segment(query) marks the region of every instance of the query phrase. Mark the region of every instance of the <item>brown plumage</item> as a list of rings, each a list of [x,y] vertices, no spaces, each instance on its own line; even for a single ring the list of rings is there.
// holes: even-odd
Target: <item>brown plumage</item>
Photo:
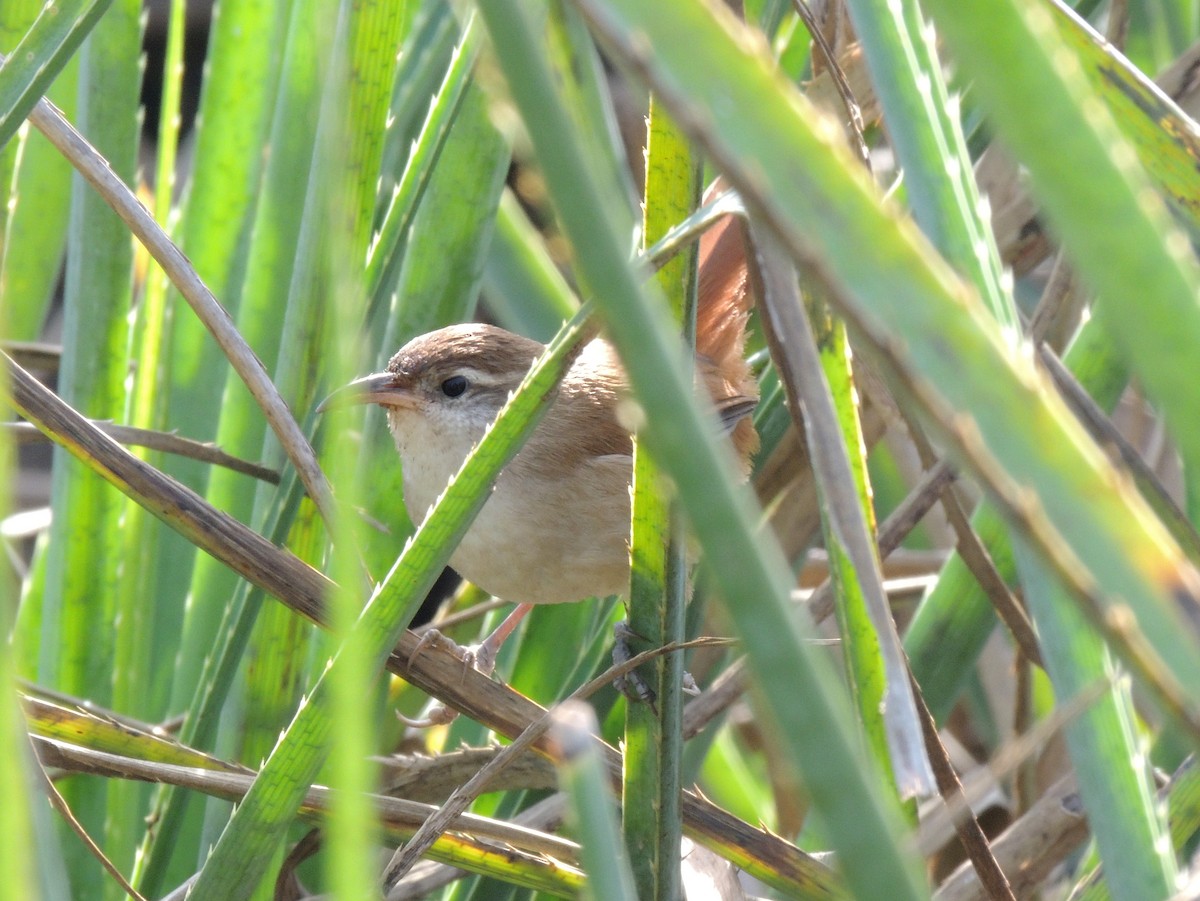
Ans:
[[[535,604],[573,601],[595,595],[623,594],[627,590],[632,439],[619,416],[620,401],[629,394],[625,374],[610,343],[597,337],[584,347],[565,375],[550,409],[523,449],[503,471],[477,519],[452,556],[450,565],[481,588],[509,601]],[[453,325],[412,339],[390,360],[387,371],[355,382],[354,401],[382,404],[403,463],[405,502],[414,521],[425,514],[545,346],[488,324]],[[697,324],[697,377],[726,419],[737,454],[745,466],[758,441],[747,415],[758,392],[744,356],[748,293],[740,228],[734,223],[704,238]]]

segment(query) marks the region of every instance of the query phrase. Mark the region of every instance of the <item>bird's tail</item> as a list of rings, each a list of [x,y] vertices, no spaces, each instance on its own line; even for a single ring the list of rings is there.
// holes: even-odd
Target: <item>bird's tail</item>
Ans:
[[[702,236],[699,251],[699,277],[697,303],[696,348],[708,388],[719,410],[758,397],[758,386],[745,356],[746,328],[754,294],[747,263],[748,237],[743,219],[729,215]],[[731,430],[731,439],[740,459],[747,465],[750,457],[758,447],[758,437],[749,416],[743,416]]]

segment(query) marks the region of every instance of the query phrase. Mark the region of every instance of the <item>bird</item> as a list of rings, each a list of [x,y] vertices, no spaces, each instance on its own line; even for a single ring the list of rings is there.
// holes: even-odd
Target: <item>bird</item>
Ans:
[[[633,437],[624,411],[631,397],[627,376],[613,345],[600,334],[586,342],[563,376],[552,403],[524,446],[499,475],[492,491],[448,562],[460,575],[495,597],[518,604],[516,610],[474,651],[472,664],[489,675],[500,645],[533,606],[629,593]],[[396,352],[383,371],[363,376],[336,392],[321,405],[376,404],[384,409],[401,465],[404,502],[413,519],[431,507],[546,346],[539,342],[484,322],[449,325],[414,338]],[[727,219],[701,237],[696,324],[696,384],[710,398],[745,475],[758,439],[749,417],[758,401],[757,385],[744,353],[750,294],[742,227]]]

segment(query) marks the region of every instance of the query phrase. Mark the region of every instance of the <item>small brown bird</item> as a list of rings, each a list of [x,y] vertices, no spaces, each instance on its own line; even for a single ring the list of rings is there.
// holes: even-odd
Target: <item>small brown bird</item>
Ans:
[[[569,602],[595,596],[622,595],[628,593],[632,438],[617,412],[628,393],[627,377],[612,346],[601,337],[586,344],[565,375],[553,403],[523,448],[502,472],[478,516],[450,558],[450,564],[465,578],[493,595],[520,605],[475,654],[475,666],[489,673],[498,647],[533,604]],[[359,378],[325,402],[376,403],[383,407],[402,462],[405,504],[415,519],[431,506],[544,349],[543,344],[490,325],[466,324],[446,327],[413,339],[392,357],[385,371]],[[758,444],[749,416],[757,400],[757,387],[744,356],[748,289],[740,226],[724,222],[702,239],[696,350],[697,383],[707,390],[744,466]]]

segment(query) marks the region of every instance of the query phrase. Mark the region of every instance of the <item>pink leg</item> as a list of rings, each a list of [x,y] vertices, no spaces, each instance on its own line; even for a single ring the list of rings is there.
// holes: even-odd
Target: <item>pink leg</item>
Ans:
[[[499,651],[503,644],[528,613],[533,609],[533,604],[521,603],[502,622],[474,651],[473,667],[485,675],[491,675],[494,668]]]
[[[519,604],[480,645],[463,649],[434,629],[427,630],[412,653],[414,657],[426,647],[439,641],[446,642],[460,654],[465,664],[486,676],[492,675],[500,648],[526,615],[532,610],[532,604]],[[434,707],[429,716],[422,720],[413,720],[397,713],[400,720],[410,727],[422,729],[451,722],[457,717],[458,712],[439,705]]]

